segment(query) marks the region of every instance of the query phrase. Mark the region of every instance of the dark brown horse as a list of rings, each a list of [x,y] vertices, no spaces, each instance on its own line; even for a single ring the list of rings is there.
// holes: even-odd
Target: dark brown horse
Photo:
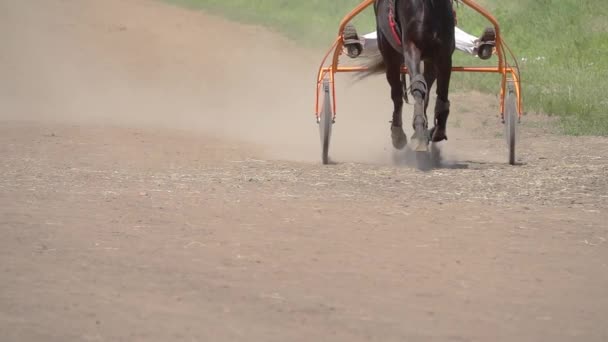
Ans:
[[[369,65],[369,70],[364,73],[363,77],[378,73],[385,73],[391,88],[391,97],[394,103],[394,109],[391,130],[392,144],[397,149],[403,149],[407,143],[407,138],[403,129],[402,114],[403,103],[407,96],[406,89],[401,71],[402,64],[407,67],[410,80],[410,92],[414,100],[413,126],[415,133],[412,139],[418,140],[414,148],[418,152],[428,151],[429,141],[436,142],[447,140],[446,127],[450,105],[448,96],[452,65],[452,57],[455,47],[454,29],[455,23],[452,0],[376,0],[374,4],[377,25],[378,45],[381,55]],[[429,91],[436,80],[437,82],[434,127],[429,131],[426,112],[429,103]],[[421,62],[425,62],[423,72],[421,70]]]

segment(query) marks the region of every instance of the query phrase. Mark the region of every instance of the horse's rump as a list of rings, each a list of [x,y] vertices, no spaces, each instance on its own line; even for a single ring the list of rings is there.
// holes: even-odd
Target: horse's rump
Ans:
[[[452,0],[375,0],[374,7],[377,23],[377,31],[382,34],[385,41],[399,53],[403,53],[403,42],[414,44],[423,52],[423,58],[427,57],[427,51],[434,51],[443,47],[449,50],[455,46],[454,35],[455,18],[452,6]]]

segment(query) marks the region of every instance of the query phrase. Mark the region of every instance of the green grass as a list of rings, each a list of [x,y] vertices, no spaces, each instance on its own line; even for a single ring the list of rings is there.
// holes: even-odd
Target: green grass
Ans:
[[[504,37],[518,58],[521,67],[524,102],[524,109],[558,116],[562,133],[574,135],[599,135],[608,136],[608,57],[608,9],[604,0],[525,0],[513,1],[491,0],[478,0],[479,4],[491,11],[500,23]],[[175,4],[208,10],[244,22],[262,24],[278,30],[310,47],[327,47],[335,36],[338,24],[342,17],[361,1],[358,0],[164,0]],[[453,77],[452,90],[472,89],[495,94],[499,88],[499,76],[493,75],[456,73]],[[474,11],[463,5],[458,8],[459,27],[477,36],[488,23]],[[374,21],[371,8],[354,20],[360,31],[374,30]],[[465,65],[489,65],[496,60],[481,61],[456,51],[454,64]]]
[[[515,1],[479,0],[480,4],[492,11],[499,21],[506,41],[518,57],[521,70],[525,109],[560,116],[560,127],[563,133],[574,135],[608,135],[608,99],[605,92],[608,87],[608,59],[603,56],[608,53],[608,9],[602,0],[525,0]],[[497,82],[492,82],[485,76],[481,83],[476,75],[461,75],[453,86],[471,88],[486,92],[495,92]],[[462,6],[459,11],[459,20],[470,33],[481,32],[486,23],[484,19],[478,17],[474,11]],[[455,58],[460,63],[464,63],[468,57],[460,55]]]
[[[249,23],[261,24],[280,31],[290,38],[299,40],[303,44],[312,47],[326,47],[337,34],[338,23],[344,15],[358,4],[360,0],[164,0],[168,2],[192,8],[199,8],[224,15],[230,18]],[[371,11],[366,11],[356,22],[364,30],[369,29],[373,30],[374,20]]]

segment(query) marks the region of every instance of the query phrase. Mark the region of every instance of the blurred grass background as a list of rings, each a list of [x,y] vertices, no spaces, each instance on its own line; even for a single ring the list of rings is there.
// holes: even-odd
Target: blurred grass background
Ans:
[[[559,116],[559,128],[563,133],[573,135],[597,135],[608,136],[608,56],[608,8],[606,0],[518,0],[514,1],[478,0],[477,2],[492,13],[500,24],[503,36],[518,58],[522,75],[524,110]],[[358,4],[360,0],[164,0],[177,5],[204,10],[243,22],[266,25],[311,48],[327,48],[337,34],[337,26],[342,17]],[[452,90],[474,90],[497,94],[499,87],[499,77],[494,75],[457,73],[453,77]],[[457,7],[458,26],[474,36],[479,36],[488,22],[474,11],[463,4]],[[375,30],[373,11],[371,7],[353,21],[362,33]],[[482,61],[457,51],[454,56],[456,65],[494,65],[496,60]]]

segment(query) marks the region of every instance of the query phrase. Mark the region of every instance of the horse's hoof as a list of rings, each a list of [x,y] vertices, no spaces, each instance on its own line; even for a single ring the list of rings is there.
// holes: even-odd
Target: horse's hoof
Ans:
[[[427,135],[429,138],[429,140],[432,140],[432,138],[436,129],[435,125],[434,127],[433,127],[427,131]]]
[[[420,152],[427,152],[428,150],[429,140],[428,131],[420,125],[417,125],[414,136],[411,138],[416,141],[417,141],[417,144],[413,151]]]
[[[429,151],[429,147],[428,143],[423,141],[419,141],[419,142],[414,151],[419,152],[427,152]]]
[[[431,141],[434,142],[440,142],[444,140],[448,140],[445,130],[446,129],[440,129],[435,127],[431,130],[432,132],[431,138],[432,137]]]
[[[392,126],[391,129],[391,133],[392,143],[394,147],[395,148],[399,150],[403,149],[407,144],[407,137],[402,128],[403,127],[398,127]]]

